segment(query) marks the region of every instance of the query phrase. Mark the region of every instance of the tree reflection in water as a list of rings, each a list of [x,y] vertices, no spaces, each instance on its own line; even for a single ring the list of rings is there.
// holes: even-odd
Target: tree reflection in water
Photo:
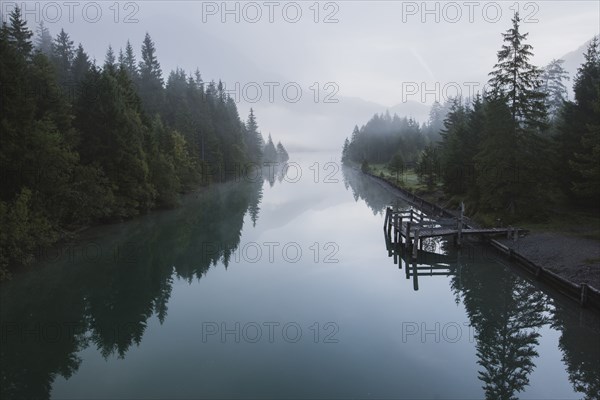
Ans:
[[[131,346],[140,344],[150,317],[156,315],[162,324],[165,320],[174,277],[185,279],[189,282],[202,277],[211,266],[221,262],[227,267],[232,254],[238,247],[246,212],[254,224],[258,218],[263,181],[261,177],[255,182],[250,180],[213,186],[185,199],[186,205],[178,209],[152,215],[128,222],[123,229],[113,226],[118,232],[102,236],[102,241],[84,241],[61,250],[61,256],[49,261],[3,285],[1,296],[0,397],[4,399],[49,398],[53,382],[58,374],[69,379],[82,364],[76,353],[94,344],[105,358],[114,355],[124,357]]]
[[[476,352],[480,369],[478,375],[487,399],[516,399],[518,394],[526,390],[535,367],[541,327],[549,325],[561,332],[559,344],[570,380],[575,391],[584,394],[586,399],[600,399],[600,319],[598,315],[586,313],[565,299],[546,294],[505,266],[497,259],[481,247],[466,247],[459,251],[446,240],[426,240],[416,262],[410,261],[410,254],[400,251],[398,259],[401,264],[404,255],[404,266],[408,268],[410,263],[423,266],[435,266],[440,262],[446,265],[452,289],[458,302],[462,302],[476,334]],[[358,171],[345,167],[344,172],[344,185],[352,191],[355,200],[363,199],[374,214],[380,214],[388,206],[395,204],[397,199],[379,184]],[[587,315],[588,322],[583,325],[578,316],[583,312]],[[391,243],[386,241],[388,255],[392,255]],[[433,253],[441,249],[444,254],[437,257]],[[421,275],[426,280],[427,270]]]

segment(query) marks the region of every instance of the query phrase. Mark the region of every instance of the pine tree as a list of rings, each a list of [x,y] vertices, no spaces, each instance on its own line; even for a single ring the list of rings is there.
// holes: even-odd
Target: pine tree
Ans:
[[[44,21],[41,21],[36,31],[35,45],[35,49],[41,52],[47,56],[47,57],[51,57],[53,53],[53,44],[52,37],[48,28],[44,25]]]
[[[349,151],[350,143],[347,137],[346,136],[342,150],[342,155],[341,159],[342,163],[347,163],[349,160]]]
[[[72,81],[71,69],[74,56],[74,52],[73,41],[71,41],[69,35],[62,29],[55,39],[53,47],[53,54],[52,59],[56,67],[57,80],[61,86],[66,87],[70,85]]]
[[[401,155],[399,154],[395,154],[389,162],[387,166],[388,170],[395,174],[396,183],[400,182],[399,181],[399,175],[403,174],[404,164],[404,160],[403,160]]]
[[[255,163],[259,163],[263,157],[263,148],[264,144],[263,139],[261,134],[258,130],[258,126],[254,112],[252,108],[251,108],[246,124],[246,143],[250,159]]]
[[[567,72],[563,67],[564,60],[560,59],[553,59],[544,70],[542,77],[543,84],[542,89],[546,96],[546,106],[548,110],[548,114],[551,119],[555,119],[558,115],[564,104],[567,99],[567,89],[563,81],[568,81],[569,77]]]
[[[439,152],[435,144],[429,144],[423,151],[419,159],[417,166],[417,174],[420,180],[425,182],[429,190],[433,189],[440,174],[440,161]]]
[[[569,124],[566,129],[571,130],[570,140],[574,140],[579,142],[570,160],[569,165],[574,171],[574,178],[572,182],[574,194],[581,200],[595,206],[600,195],[600,122],[600,64],[600,42],[596,36],[590,44],[586,52],[584,64],[579,68],[574,87],[576,103],[572,115],[576,120],[568,120]]]
[[[8,27],[9,41],[13,46],[19,55],[25,58],[29,58],[31,54],[33,47],[31,40],[33,33],[28,29],[26,21],[22,19],[21,11],[19,7],[16,7],[10,15],[10,23]]]
[[[444,121],[444,127],[440,134],[442,137],[442,149],[440,157],[442,176],[445,191],[450,194],[465,194],[468,187],[467,177],[469,175],[465,173],[469,167],[473,154],[468,154],[466,147],[468,132],[468,116],[467,111],[461,103],[460,99],[456,99],[453,103],[451,110],[447,115]]]
[[[486,114],[486,127],[480,151],[476,157],[481,168],[477,179],[483,207],[504,215],[508,218],[542,216],[545,203],[544,188],[548,183],[549,171],[547,164],[549,146],[540,133],[547,127],[545,122],[546,118],[545,96],[541,89],[540,70],[528,61],[533,54],[531,45],[525,43],[528,34],[522,34],[519,30],[519,16],[516,12],[512,21],[513,27],[503,34],[505,43],[497,55],[498,61],[491,73],[490,83],[493,90],[488,94],[488,110]],[[506,121],[506,108],[510,114],[510,122]]]
[[[123,59],[122,66],[128,73],[131,79],[135,83],[137,83],[138,78],[138,69],[134,52],[133,48],[129,40],[128,40],[126,45]]]
[[[153,116],[161,111],[163,104],[163,81],[161,68],[156,56],[156,52],[155,45],[148,33],[146,33],[142,46],[141,55],[142,53],[142,60],[139,64],[139,94],[145,110],[148,115]]]
[[[516,134],[513,124],[512,113],[506,101],[502,98],[495,98],[491,97],[486,101],[485,112],[485,121],[483,133],[484,140],[481,145],[481,150],[475,157],[476,167],[479,172],[477,176],[477,184],[480,195],[480,208],[486,211],[490,211],[505,218],[513,218],[517,208],[517,201],[519,194],[517,186],[517,152],[515,148]]]
[[[90,69],[92,65],[87,54],[84,49],[80,42],[76,51],[74,59],[72,65],[72,74],[73,80],[75,84],[79,84],[85,77],[85,76]]]
[[[498,62],[495,64],[489,83],[495,96],[505,96],[510,109],[514,127],[517,131],[532,130],[537,130],[545,128],[546,107],[544,102],[545,94],[540,90],[542,82],[540,69],[528,62],[533,53],[531,45],[525,43],[529,33],[521,33],[519,24],[520,18],[516,12],[512,20],[513,27],[503,34],[505,44],[503,44],[501,50],[497,52]]]
[[[113,72],[115,71],[116,67],[116,60],[114,52],[111,45],[109,45],[105,57],[104,65],[104,69],[107,69]]]

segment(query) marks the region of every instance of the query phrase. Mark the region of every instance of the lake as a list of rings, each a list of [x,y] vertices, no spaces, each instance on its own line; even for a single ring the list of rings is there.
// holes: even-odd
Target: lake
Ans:
[[[600,392],[600,323],[597,316],[520,276],[516,268],[486,245],[468,241],[459,251],[448,240],[428,239],[423,249],[430,255],[418,260],[418,281],[405,264],[395,264],[387,249],[382,227],[386,205],[408,208],[381,184],[354,170],[340,167],[337,156],[307,153],[293,156],[287,170],[266,171],[264,178],[248,171],[228,183],[217,184],[185,197],[181,208],[156,212],[127,222],[93,228],[81,234],[77,240],[43,254],[44,260],[1,287],[1,394],[3,399],[42,398],[70,399],[113,398],[383,398],[438,399],[475,398],[504,399],[597,399]]]

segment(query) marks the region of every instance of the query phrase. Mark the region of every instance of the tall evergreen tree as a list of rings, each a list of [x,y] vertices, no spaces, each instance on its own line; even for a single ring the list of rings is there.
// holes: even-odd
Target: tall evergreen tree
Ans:
[[[565,61],[561,59],[553,59],[544,70],[542,77],[543,84],[542,89],[546,96],[546,104],[550,118],[555,119],[559,114],[559,113],[568,97],[567,88],[563,82],[568,81],[569,79],[568,73],[562,65]]]
[[[56,67],[57,79],[61,86],[65,87],[71,84],[72,80],[71,69],[74,56],[74,52],[73,41],[71,41],[69,35],[62,29],[55,39],[53,49],[53,54],[52,58]]]
[[[92,66],[88,56],[83,47],[80,42],[76,51],[74,59],[72,65],[72,74],[73,80],[75,84],[79,84],[83,80],[85,76]]]
[[[520,32],[518,12],[512,19],[513,27],[503,34],[505,43],[497,55],[498,61],[491,73],[490,83],[492,90],[488,97],[487,128],[484,135],[481,152],[477,156],[479,165],[484,167],[478,179],[483,204],[510,219],[518,215],[531,217],[542,212],[545,204],[542,187],[549,183],[549,170],[544,162],[548,157],[549,146],[540,134],[546,127],[546,107],[544,102],[545,96],[541,89],[541,71],[535,66],[529,63],[529,59],[533,54],[531,45],[524,43],[528,35]],[[510,115],[510,124],[506,119],[504,103]]]
[[[112,45],[111,47],[110,43],[105,56],[104,66],[103,67],[112,71],[113,73],[115,70],[117,65],[116,64],[116,59]]]
[[[540,89],[542,84],[541,75],[541,70],[528,61],[533,54],[531,45],[525,43],[529,34],[520,32],[520,16],[516,12],[512,20],[513,27],[503,34],[504,44],[497,54],[498,61],[494,66],[489,83],[495,96],[505,96],[512,116],[514,128],[520,131],[541,129],[545,128],[544,122],[546,114],[546,109],[544,101],[545,95]]]
[[[10,23],[8,27],[9,40],[15,49],[17,53],[27,58],[31,55],[33,47],[31,40],[33,33],[28,29],[26,21],[22,17],[20,8],[16,7],[9,17]]]
[[[137,84],[139,78],[138,73],[138,69],[136,60],[133,48],[129,40],[128,40],[126,45],[123,59],[122,66],[127,72],[133,82]]]
[[[246,143],[248,150],[249,156],[252,161],[256,163],[260,162],[263,156],[263,150],[264,142],[261,134],[258,130],[258,126],[254,112],[252,108],[251,108],[245,127],[246,127],[245,138]]]
[[[148,33],[146,33],[141,50],[142,59],[139,64],[139,94],[144,108],[148,115],[153,116],[161,111],[163,104],[163,84],[162,71],[156,55],[156,50],[155,45]]]
[[[44,25],[44,21],[41,21],[37,28],[36,32],[35,45],[35,49],[41,52],[47,56],[47,57],[51,57],[53,52],[52,45],[53,47],[53,42],[52,37],[48,28]]]
[[[578,198],[590,204],[595,204],[600,196],[600,56],[600,44],[598,37],[594,37],[586,52],[584,64],[579,68],[574,87],[576,104],[571,115],[577,120],[569,120],[568,129],[572,130],[571,140],[579,142],[570,161],[569,167],[574,169],[573,190]]]

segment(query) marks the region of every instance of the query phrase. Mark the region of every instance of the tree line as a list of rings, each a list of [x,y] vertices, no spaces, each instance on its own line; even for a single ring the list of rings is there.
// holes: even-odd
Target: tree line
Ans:
[[[109,46],[102,66],[92,60],[80,43],[77,47],[63,29],[54,39],[43,23],[39,25],[35,37],[17,7],[0,29],[0,96],[2,140],[0,167],[3,175],[0,202],[0,279],[8,275],[9,270],[31,262],[36,248],[48,246],[90,224],[126,219],[160,207],[171,207],[177,205],[179,195],[200,185],[226,180],[247,164],[287,160],[288,154],[280,143],[275,147],[271,139],[265,145],[252,109],[245,123],[241,120],[234,100],[228,96],[222,82],[204,82],[198,69],[191,75],[180,69],[170,72],[165,83],[154,43],[147,32],[141,47],[141,59],[138,63],[130,41],[118,54]]]
[[[342,161],[362,163],[387,163],[393,171],[412,162],[421,180],[432,189],[440,181],[445,194],[455,201],[465,201],[471,213],[510,221],[543,219],[554,204],[584,207],[596,207],[600,192],[600,48],[598,37],[593,38],[586,50],[584,63],[580,66],[574,79],[574,100],[568,100],[565,82],[570,78],[562,66],[562,60],[553,60],[545,69],[532,65],[533,48],[527,41],[528,33],[521,33],[519,16],[517,12],[512,19],[512,27],[503,34],[503,44],[497,55],[497,62],[490,73],[488,88],[471,99],[456,98],[448,103],[448,110],[436,138],[433,120],[420,131],[413,122],[411,130],[397,124],[383,136],[370,129],[374,121],[402,121],[402,119],[376,116],[359,131],[356,127],[351,140],[346,140],[342,154]],[[440,106],[436,105],[435,115],[440,115]]]

